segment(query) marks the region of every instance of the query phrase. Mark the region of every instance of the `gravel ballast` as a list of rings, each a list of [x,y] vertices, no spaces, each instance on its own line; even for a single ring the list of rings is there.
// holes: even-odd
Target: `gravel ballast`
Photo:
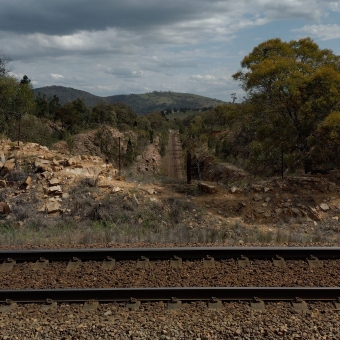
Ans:
[[[182,268],[171,268],[168,261],[151,261],[149,269],[136,268],[136,261],[119,261],[113,270],[102,269],[102,263],[93,261],[83,262],[75,272],[66,272],[67,262],[52,262],[42,271],[33,271],[33,263],[17,263],[11,272],[2,274],[0,278],[0,289],[26,289],[69,288],[118,288],[141,287],[218,287],[266,286],[305,287],[311,286],[328,287],[337,287],[339,283],[340,271],[340,260],[322,260],[320,268],[311,269],[306,261],[286,261],[287,268],[276,268],[271,261],[261,260],[252,260],[249,268],[240,268],[235,260],[215,261],[215,268],[203,268],[203,261],[183,261]]]
[[[119,304],[101,304],[97,310],[84,312],[80,304],[61,304],[54,310],[43,312],[39,311],[40,306],[32,304],[19,306],[9,313],[0,315],[0,339],[40,339],[49,340],[56,339],[60,340],[83,339],[127,339],[131,340],[158,339],[175,340],[216,339],[220,340],[229,339],[340,339],[339,314],[331,303],[318,303],[309,303],[309,312],[295,312],[289,303],[267,303],[265,312],[252,311],[247,303],[225,303],[220,311],[208,310],[205,303],[184,303],[180,311],[167,311],[163,303],[142,304],[139,311],[131,311]]]

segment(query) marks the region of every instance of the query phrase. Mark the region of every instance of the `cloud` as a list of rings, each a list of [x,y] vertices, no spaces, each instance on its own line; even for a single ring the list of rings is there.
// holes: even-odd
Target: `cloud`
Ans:
[[[297,29],[293,30],[293,31],[308,35],[317,37],[322,40],[328,40],[340,38],[340,25],[334,24],[328,24],[326,25],[307,25],[299,29]]]
[[[50,74],[51,77],[56,80],[64,78],[64,76],[59,74]]]
[[[170,1],[150,0],[137,1],[133,0],[118,1],[102,0],[95,5],[89,0],[60,0],[56,1],[34,0],[27,0],[23,3],[19,0],[2,0],[0,16],[0,46],[5,46],[6,52],[16,59],[34,56],[54,56],[82,54],[108,54],[135,55],[143,53],[145,49],[158,47],[165,48],[173,46],[193,46],[209,41],[226,42],[236,38],[238,31],[253,27],[265,25],[270,21],[295,17],[307,20],[317,20],[326,9],[323,0],[309,0],[308,7],[303,0],[283,0],[279,1],[265,0],[212,1],[200,0],[174,0]],[[327,7],[336,8],[337,3],[329,2]]]
[[[305,0],[237,0],[173,0],[169,1],[157,0],[126,0],[122,1],[102,0],[95,3],[91,0],[60,0],[56,1],[36,0],[1,0],[0,23],[0,40],[1,52],[11,56],[13,68],[17,74],[26,74],[39,86],[51,85],[51,81],[63,86],[76,87],[101,95],[163,90],[198,93],[215,97],[219,95],[230,99],[230,93],[239,91],[237,84],[231,80],[231,74],[237,71],[241,59],[254,46],[266,39],[279,35],[285,40],[294,39],[297,34],[312,35],[322,40],[338,38],[339,27],[331,22],[323,22],[327,17],[339,12],[339,1],[309,0],[307,5]],[[286,22],[294,22],[295,31],[290,27],[283,32],[280,25]]]
[[[335,2],[330,2],[329,6],[332,11],[336,12],[340,12],[340,5],[339,1]]]
[[[263,8],[265,15],[269,20],[280,19],[305,18],[303,19],[308,20],[317,20],[321,17],[325,10],[324,8],[327,1],[317,0],[308,0],[307,4],[305,0],[283,0],[279,1],[265,0],[260,1],[255,1],[259,7]]]
[[[141,70],[132,70],[128,68],[124,68],[123,67],[119,68],[112,69],[107,73],[109,73],[117,77],[132,78],[138,78],[142,76],[143,76],[144,72]]]

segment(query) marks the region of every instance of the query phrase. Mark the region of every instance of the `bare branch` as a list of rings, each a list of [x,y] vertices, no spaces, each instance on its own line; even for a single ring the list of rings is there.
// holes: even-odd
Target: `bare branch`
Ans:
[[[3,76],[7,74],[12,70],[6,66],[11,62],[11,59],[7,56],[5,55],[0,53],[0,76]]]

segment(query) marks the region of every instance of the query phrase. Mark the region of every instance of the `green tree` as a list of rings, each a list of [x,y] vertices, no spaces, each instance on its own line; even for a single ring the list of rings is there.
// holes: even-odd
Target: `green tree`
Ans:
[[[86,106],[83,101],[83,100],[79,98],[72,102],[68,103],[55,110],[54,119],[60,121],[62,124],[63,128],[73,134],[78,133],[82,128],[86,128],[88,126],[91,119],[91,115],[90,111]]]
[[[92,108],[91,122],[97,124],[107,124],[114,127],[117,125],[117,117],[114,106],[112,104],[104,103],[99,103]]]
[[[339,166],[340,160],[338,156],[340,152],[340,111],[334,111],[329,115],[318,125],[317,132],[310,137],[309,140],[311,147],[311,151],[310,151],[313,160],[315,159],[321,162],[325,163],[326,166],[335,165]]]
[[[18,80],[10,76],[2,75],[0,78],[0,127],[3,133],[7,134],[9,130],[12,129],[12,125],[16,125],[18,130],[18,139],[20,139],[20,130],[21,124],[20,124],[22,115],[34,113],[35,107],[34,94],[30,83],[24,83],[18,82]]]
[[[309,38],[301,39],[297,41],[284,42],[277,38],[266,41],[254,48],[252,52],[242,60],[241,65],[244,71],[240,71],[233,75],[234,79],[240,81],[243,89],[247,92],[249,100],[253,108],[253,122],[256,128],[258,151],[262,148],[264,153],[277,158],[282,144],[286,153],[295,154],[292,158],[292,166],[305,165],[305,171],[310,171],[309,167],[311,154],[310,137],[316,132],[318,124],[334,111],[339,110],[340,96],[340,57],[335,55],[331,50],[321,49]],[[261,157],[267,158],[261,153]]]
[[[133,127],[134,123],[137,119],[137,115],[133,112],[132,108],[122,103],[115,103],[113,104],[112,105],[114,110],[116,114],[117,120],[117,127],[120,129],[126,130]]]
[[[43,118],[54,119],[57,110],[60,109],[61,105],[59,101],[59,98],[55,95],[51,98],[49,100],[45,94],[38,93],[36,96],[35,100],[36,106],[36,116],[40,118]]]
[[[136,156],[136,153],[134,149],[135,149],[132,142],[130,138],[128,140],[125,154],[123,156],[123,161],[125,166],[127,166],[131,164],[134,160]]]
[[[164,123],[166,122],[164,118],[158,111],[152,111],[152,112],[146,115],[145,117],[147,118],[150,123],[150,125],[151,129],[156,130],[162,130]]]
[[[25,74],[20,82],[20,84],[25,85],[27,85],[31,83],[31,81]]]

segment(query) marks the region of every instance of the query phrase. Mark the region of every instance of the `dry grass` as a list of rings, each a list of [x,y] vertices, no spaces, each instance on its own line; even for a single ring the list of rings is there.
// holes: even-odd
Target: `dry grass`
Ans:
[[[103,244],[114,243],[155,243],[192,244],[201,243],[235,245],[243,244],[276,245],[284,245],[332,244],[339,244],[340,238],[338,234],[330,236],[319,231],[307,234],[301,231],[293,231],[279,229],[268,231],[262,231],[257,228],[251,229],[240,224],[236,224],[230,227],[224,226],[218,229],[213,226],[209,227],[190,227],[187,223],[169,224],[163,222],[155,224],[147,223],[135,225],[128,223],[117,224],[113,222],[96,220],[89,223],[77,223],[71,218],[60,218],[54,220],[40,216],[35,220],[31,219],[24,228],[18,228],[17,223],[1,221],[0,226],[0,244],[9,246],[31,244],[37,245],[52,244],[65,244],[70,245],[99,243]]]

